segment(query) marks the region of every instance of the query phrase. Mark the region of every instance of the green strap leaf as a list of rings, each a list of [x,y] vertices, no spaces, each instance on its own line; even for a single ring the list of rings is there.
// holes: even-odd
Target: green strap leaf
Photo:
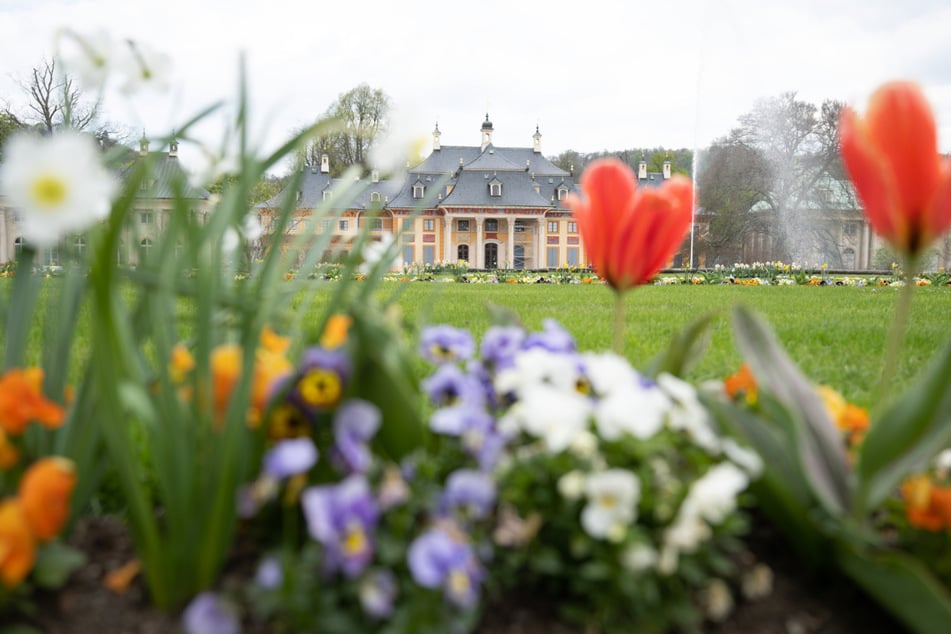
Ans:
[[[786,354],[774,333],[763,319],[745,307],[739,306],[733,309],[734,332],[739,349],[751,367],[759,384],[774,395],[790,413],[794,425],[795,449],[804,475],[820,503],[833,515],[839,515],[851,506],[849,470],[843,445],[813,386]]]
[[[937,356],[921,378],[871,426],[862,444],[858,462],[860,501],[864,509],[875,509],[885,498],[892,494],[901,481],[914,470],[922,468],[930,459],[951,442],[951,342]]]

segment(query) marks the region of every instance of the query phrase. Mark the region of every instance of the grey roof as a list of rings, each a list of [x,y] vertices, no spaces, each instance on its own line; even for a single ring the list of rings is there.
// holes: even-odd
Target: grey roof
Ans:
[[[150,163],[150,173],[136,194],[136,198],[143,199],[173,199],[179,194],[186,199],[194,199],[207,200],[211,194],[204,188],[193,186],[189,183],[189,178],[176,156],[171,156],[166,152],[158,152],[149,152],[146,158],[138,154],[136,160],[123,170],[123,177],[127,177],[139,162],[147,159]]]
[[[257,204],[255,208],[279,208],[286,199],[288,195],[296,197],[300,194],[296,204],[296,208],[315,208],[323,202],[323,191],[328,187],[332,180],[329,174],[320,172],[318,168],[304,167],[297,188],[292,191],[293,178],[282,191],[268,199]]]
[[[440,206],[522,207],[551,208],[553,204],[549,197],[535,191],[536,183],[526,171],[504,171],[496,172],[467,170],[460,173],[452,190],[442,201]],[[494,179],[502,184],[501,196],[490,196],[489,183]]]
[[[461,165],[466,169],[482,169],[482,164],[472,167],[476,161],[483,157],[487,160],[499,161],[501,159],[512,164],[506,167],[490,167],[490,169],[524,169],[528,166],[528,171],[537,175],[570,176],[568,172],[557,167],[541,154],[530,148],[497,147],[491,144],[484,150],[479,146],[443,146],[438,150],[433,150],[424,161],[410,170],[411,173],[444,174],[455,172]]]
[[[637,183],[639,187],[660,187],[664,182],[663,174],[660,172],[648,172],[646,179],[637,178]]]
[[[280,207],[286,196],[291,195],[296,198],[295,208],[302,209],[314,209],[324,203],[324,191],[331,192],[340,191],[342,195],[343,208],[357,210],[370,208],[377,204],[372,199],[373,192],[380,193],[380,205],[394,198],[399,193],[402,183],[398,181],[382,180],[374,183],[371,179],[347,180],[336,178],[331,178],[329,174],[320,172],[319,169],[307,167],[303,172],[296,190],[292,190],[290,182],[286,188],[271,198],[256,205],[258,209]],[[300,196],[296,197],[299,190]]]
[[[476,170],[509,171],[525,171],[525,165],[521,166],[517,165],[500,153],[496,153],[494,146],[490,144],[485,149],[477,158],[463,165],[461,169],[476,171]]]

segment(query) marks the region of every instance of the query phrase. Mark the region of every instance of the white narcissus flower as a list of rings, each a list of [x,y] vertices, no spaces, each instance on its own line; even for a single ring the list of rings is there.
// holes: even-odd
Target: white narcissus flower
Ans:
[[[81,35],[69,29],[61,29],[55,37],[56,58],[60,60],[67,72],[75,76],[82,88],[98,92],[102,89],[114,66],[116,54],[116,42],[106,30],[100,30],[87,34]]]
[[[0,167],[0,188],[8,197],[9,205],[21,215],[23,239],[39,246],[47,246],[57,243],[67,234],[81,231],[108,215],[112,196],[116,190],[116,182],[102,163],[97,146],[91,137],[72,131],[63,131],[48,137],[39,137],[26,134],[19,134],[9,139],[5,147],[5,161]]]
[[[369,275],[374,268],[386,255],[390,250],[394,240],[393,236],[385,233],[378,242],[371,240],[365,243],[361,251],[361,255],[363,260],[359,267],[359,272],[365,275]],[[394,270],[398,260],[398,253],[392,252],[392,258],[383,271]]]
[[[132,40],[127,40],[123,55],[118,59],[118,64],[124,75],[124,80],[119,89],[127,96],[147,90],[158,92],[165,92],[170,87],[170,76],[172,64],[169,56],[156,50],[147,44]]]
[[[640,481],[634,473],[621,469],[612,469],[589,475],[585,482],[585,492],[588,502],[581,515],[581,523],[586,532],[593,537],[603,539],[608,538],[616,542],[619,533],[622,538],[627,526],[636,519],[637,504],[640,498]]]
[[[406,109],[398,107],[392,111],[387,128],[370,150],[369,159],[371,167],[385,174],[398,174],[405,170],[407,164],[417,164],[427,153],[427,147],[430,136],[427,131],[428,125],[423,123],[418,114],[422,109]]]

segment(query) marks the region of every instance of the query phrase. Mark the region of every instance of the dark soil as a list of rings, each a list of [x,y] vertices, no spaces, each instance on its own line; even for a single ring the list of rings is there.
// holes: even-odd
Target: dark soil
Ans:
[[[905,630],[851,584],[843,579],[813,579],[803,575],[795,558],[766,526],[761,526],[754,531],[749,543],[758,559],[770,565],[774,573],[774,589],[768,597],[753,602],[740,602],[725,623],[705,625],[704,634],[899,634]],[[117,594],[103,587],[103,576],[134,558],[134,554],[128,535],[120,522],[108,519],[96,519],[82,523],[74,532],[71,542],[89,555],[89,564],[75,574],[62,592],[39,595],[37,615],[31,624],[47,634],[162,634],[179,631],[179,620],[151,608],[141,578],[136,579],[125,593]],[[590,634],[582,629],[561,623],[544,597],[521,597],[506,604],[489,606],[478,634]]]

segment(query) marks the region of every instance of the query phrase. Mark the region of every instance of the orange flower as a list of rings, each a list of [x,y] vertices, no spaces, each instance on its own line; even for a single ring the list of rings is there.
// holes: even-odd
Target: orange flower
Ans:
[[[283,355],[261,347],[256,352],[252,378],[250,408],[248,414],[248,422],[253,426],[259,424],[266,407],[272,385],[279,379],[292,371],[293,366]],[[241,347],[236,344],[225,344],[214,348],[211,358],[215,417],[218,421],[222,420],[241,374],[243,355]]]
[[[16,498],[9,498],[0,502],[0,579],[8,589],[14,587],[28,575],[34,564],[36,553],[36,546],[35,541],[22,506]]]
[[[47,541],[59,533],[69,516],[69,501],[76,482],[76,474],[72,461],[61,457],[50,457],[36,461],[28,468],[20,482],[18,497],[33,533],[39,541]]]
[[[744,363],[735,374],[728,377],[724,380],[724,388],[728,396],[732,399],[736,399],[739,395],[743,394],[748,404],[755,404],[757,397],[757,382],[748,365]]]
[[[215,348],[211,354],[210,363],[212,378],[212,388],[214,403],[214,411],[217,418],[223,417],[227,409],[232,394],[241,374],[243,353],[241,347],[236,344],[223,344]]]
[[[261,333],[260,340],[261,347],[271,352],[282,355],[286,353],[290,345],[290,339],[279,335],[272,330],[270,326],[265,326]]]
[[[169,375],[173,383],[180,384],[184,382],[186,377],[195,367],[195,362],[194,358],[188,349],[183,344],[179,343],[172,348],[168,367]]]
[[[349,329],[352,323],[352,319],[348,315],[336,314],[329,318],[320,339],[320,343],[322,347],[329,350],[337,348],[347,340]]]
[[[951,529],[951,487],[943,487],[935,486],[927,475],[920,475],[907,478],[900,488],[906,504],[906,515],[909,522],[914,527],[936,532],[942,528]]]
[[[850,109],[843,109],[840,125],[841,152],[847,170],[865,207],[867,217],[875,230],[901,252],[914,256],[924,250],[951,225],[951,164],[939,157],[934,115],[920,88],[911,82],[893,82],[882,85],[872,96],[864,120]]]
[[[16,446],[11,443],[6,433],[0,428],[0,471],[7,470],[16,465],[19,460],[19,452]]]
[[[248,423],[255,427],[260,423],[267,406],[268,399],[271,393],[271,388],[278,380],[292,372],[293,366],[284,356],[265,349],[261,347],[257,352],[251,389],[252,391],[250,409],[248,416]]]
[[[638,188],[634,173],[627,165],[616,159],[608,158],[595,161],[587,167],[580,181],[585,198],[571,195],[567,201],[577,221],[588,257],[598,274],[619,293],[646,282],[671,259],[689,230],[692,214],[692,184],[686,177],[675,176],[657,188]]]
[[[22,434],[30,421],[36,420],[49,429],[57,428],[63,423],[65,416],[63,409],[60,405],[46,399],[42,394],[43,372],[40,368],[29,368],[25,370],[13,368],[0,377],[0,428],[12,435]]]

